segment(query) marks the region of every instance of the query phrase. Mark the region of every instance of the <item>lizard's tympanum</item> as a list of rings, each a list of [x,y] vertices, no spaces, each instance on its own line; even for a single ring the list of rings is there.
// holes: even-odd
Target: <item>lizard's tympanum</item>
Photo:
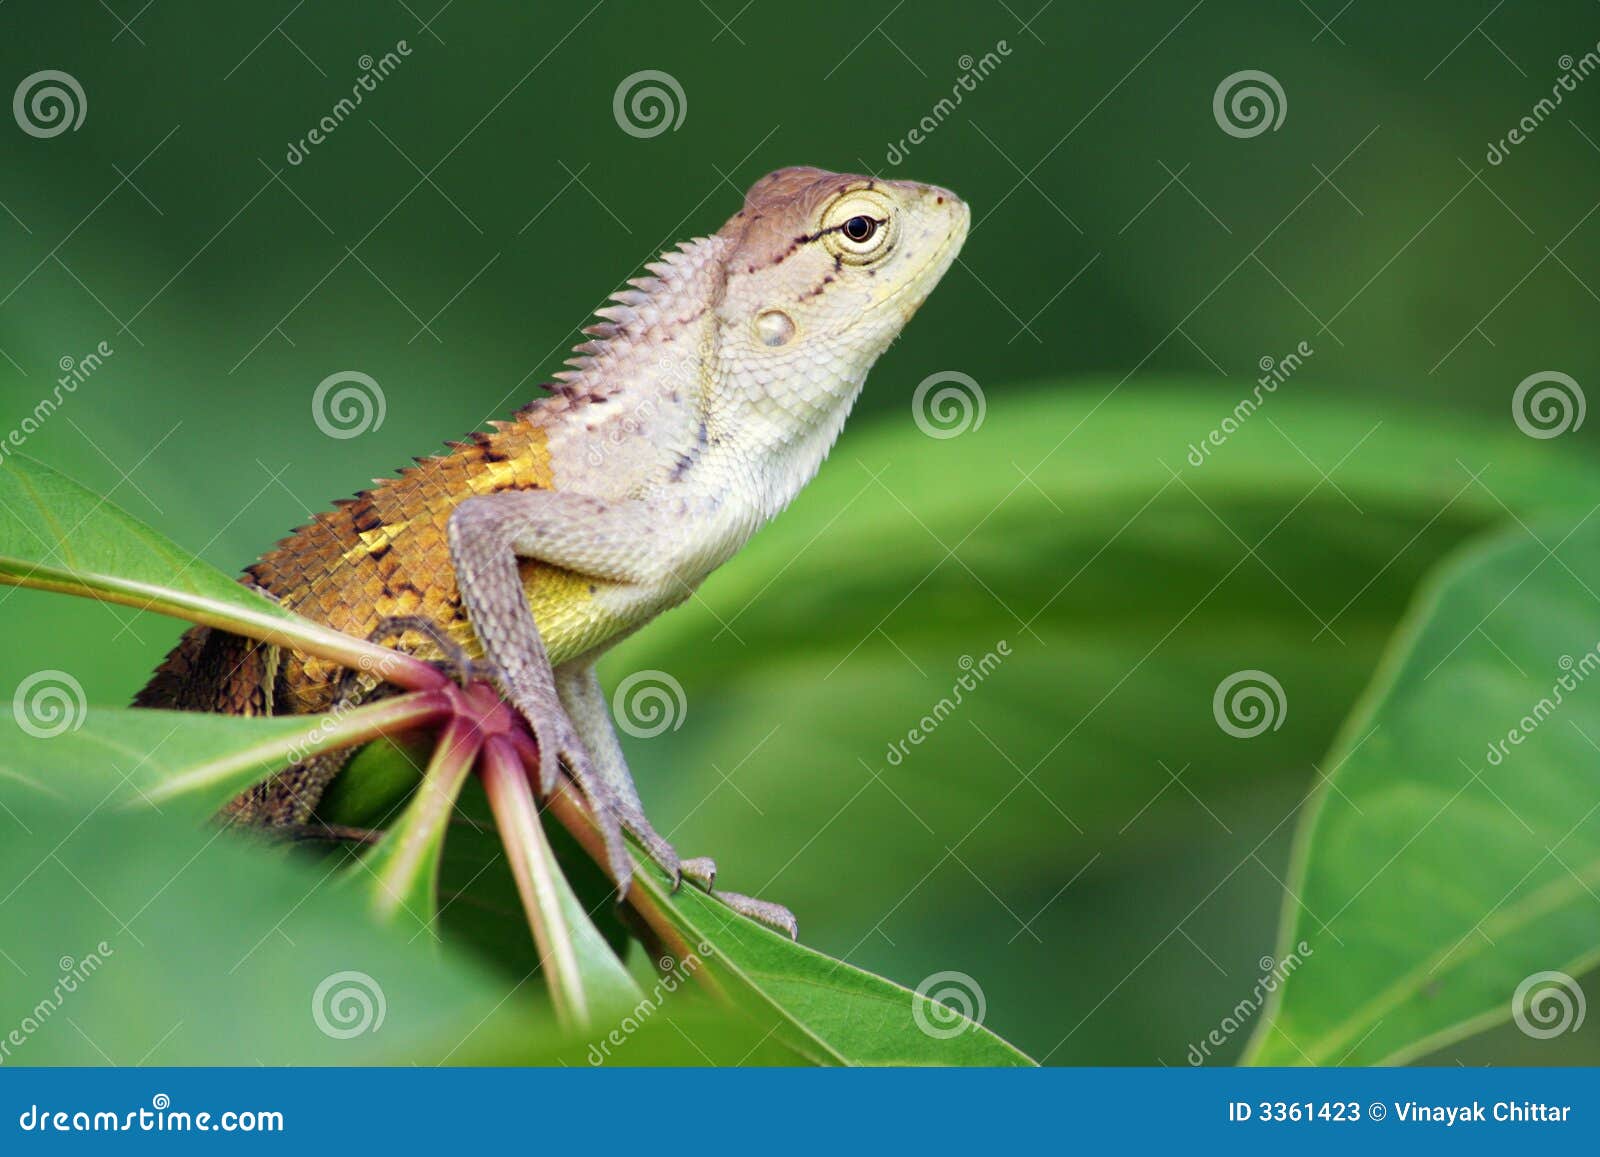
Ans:
[[[792,167],[761,178],[720,232],[679,244],[612,297],[550,392],[503,421],[318,516],[247,570],[247,581],[298,613],[357,636],[377,638],[431,660],[463,652],[525,717],[539,741],[541,792],[552,791],[564,769],[589,800],[606,839],[610,870],[625,894],[632,869],[622,836],[629,832],[670,876],[709,886],[715,869],[708,859],[682,860],[646,819],[593,668],[607,648],[686,598],[813,478],[842,428],[868,372],[952,264],[969,228],[969,209],[957,196],[939,187]],[[259,715],[326,711],[340,701],[383,694],[370,674],[354,684],[332,663],[198,626],[187,633],[137,699],[138,705]],[[282,772],[234,800],[225,813],[236,820],[278,826],[306,824],[342,761],[326,755]],[[734,905],[755,919],[793,931],[793,918],[779,905],[741,898]]]

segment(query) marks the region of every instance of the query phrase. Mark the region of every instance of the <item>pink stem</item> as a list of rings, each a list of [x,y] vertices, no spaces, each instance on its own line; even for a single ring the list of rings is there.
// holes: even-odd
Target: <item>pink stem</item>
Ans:
[[[569,1025],[584,1026],[589,1018],[579,965],[569,932],[560,919],[560,886],[544,836],[526,768],[514,744],[502,736],[492,736],[485,745],[480,766],[485,788],[502,837],[521,899],[539,951],[558,1019]]]

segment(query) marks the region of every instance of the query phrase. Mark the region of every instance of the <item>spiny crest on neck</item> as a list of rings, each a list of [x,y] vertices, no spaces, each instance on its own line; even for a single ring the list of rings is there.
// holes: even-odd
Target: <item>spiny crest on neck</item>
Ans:
[[[716,291],[721,275],[720,258],[723,243],[716,238],[698,237],[679,244],[645,266],[646,276],[630,279],[626,287],[610,295],[610,303],[595,311],[598,321],[582,329],[590,339],[574,347],[566,369],[555,373],[554,392],[569,397],[604,398],[626,387],[626,370],[660,347],[682,336],[690,325],[715,304]]]

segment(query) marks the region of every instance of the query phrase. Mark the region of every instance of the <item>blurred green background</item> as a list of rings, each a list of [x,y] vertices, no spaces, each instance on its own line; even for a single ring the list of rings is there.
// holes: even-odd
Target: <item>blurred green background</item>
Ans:
[[[1273,940],[1296,809],[1421,574],[1453,545],[1505,513],[1470,471],[1543,446],[1516,433],[1510,395],[1530,373],[1555,369],[1592,384],[1600,367],[1600,80],[1583,83],[1497,166],[1485,155],[1600,37],[1596,5],[1257,3],[690,3],[241,5],[11,2],[0,9],[0,88],[56,68],[81,84],[88,112],[78,129],[43,139],[0,125],[0,428],[17,428],[63,371],[105,342],[114,352],[23,445],[228,572],[237,571],[316,509],[536,396],[600,301],[667,243],[716,229],[764,171],[799,163],[938,181],[970,200],[976,223],[960,263],[876,371],[835,457],[795,509],[688,605],[608,659],[608,678],[661,668],[685,687],[683,728],[627,745],[646,800],[686,852],[716,854],[729,886],[789,902],[809,943],[911,985],[943,969],[978,978],[991,1028],[1051,1063],[1174,1063],[1248,991]],[[74,672],[94,702],[123,703],[177,635],[176,624],[27,592],[0,592],[0,692],[44,666]],[[1314,352],[1229,452],[1273,467],[1172,476],[1261,371],[1304,341]],[[1210,689],[1246,666],[1277,673],[1293,705],[1283,729],[1245,745],[1214,727]],[[918,435],[909,404],[916,383],[943,370],[968,374],[982,387],[986,424],[947,442]],[[383,424],[347,441],[326,438],[312,418],[312,390],[343,369],[372,375],[386,399]],[[1287,106],[1279,128],[1241,139],[1218,126],[1212,98],[1223,78],[1247,68],[1272,74]],[[682,124],[646,139],[624,132],[612,110],[619,84],[642,69],[668,72],[682,90]],[[1015,652],[931,740],[898,766],[885,750],[1002,637]],[[1436,1059],[1600,1061],[1594,1030],[1545,1043],[1503,1028]],[[336,130],[292,165],[286,154],[400,40],[410,51]],[[1381,482],[1426,442],[1431,472],[1402,503]],[[987,52],[998,61],[947,116],[933,108]],[[1563,453],[1593,452],[1594,422],[1562,438]],[[900,143],[928,116],[938,122],[920,145]]]

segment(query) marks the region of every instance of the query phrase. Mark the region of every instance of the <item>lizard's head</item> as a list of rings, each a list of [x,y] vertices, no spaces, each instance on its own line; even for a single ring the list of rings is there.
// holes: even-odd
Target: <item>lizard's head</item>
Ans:
[[[957,255],[969,227],[968,205],[947,189],[906,181],[891,181],[808,168],[786,168],[767,175],[750,188],[743,207],[718,233],[728,246],[726,286],[717,310],[723,363],[773,393],[775,401],[796,412],[808,411],[853,389],[930,293]]]

